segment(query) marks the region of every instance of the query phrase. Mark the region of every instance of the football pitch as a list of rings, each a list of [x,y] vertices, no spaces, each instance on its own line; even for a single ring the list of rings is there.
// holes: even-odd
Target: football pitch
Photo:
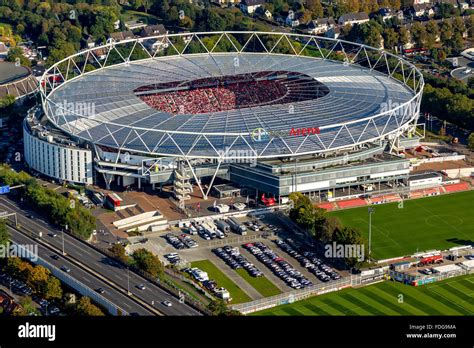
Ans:
[[[433,283],[419,287],[415,287],[392,281],[388,281],[356,289],[352,288],[318,296],[291,304],[276,307],[252,314],[253,315],[280,316],[341,316],[345,315],[354,316],[369,315],[382,316],[415,315],[419,316],[428,315],[474,315],[474,274],[448,279],[441,282]]]
[[[474,244],[474,191],[463,192],[403,201],[403,206],[399,208],[399,203],[392,203],[372,206],[375,211],[372,215],[372,257],[376,259],[382,259],[413,254],[418,251],[424,251],[434,249],[442,250],[461,245]],[[368,226],[369,222],[368,207],[336,211],[328,214],[339,217],[344,225],[351,226],[359,228],[368,240]]]

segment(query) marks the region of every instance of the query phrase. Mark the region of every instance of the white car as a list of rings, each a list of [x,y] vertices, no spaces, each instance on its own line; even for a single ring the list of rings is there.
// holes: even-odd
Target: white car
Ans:
[[[146,288],[143,284],[139,284],[138,286],[137,284],[137,288],[141,290],[145,290]]]
[[[170,301],[166,300],[165,299],[162,303],[163,305],[167,307],[171,307],[172,305],[172,303]]]
[[[229,212],[230,208],[228,205],[224,204],[220,204],[216,206],[217,211],[220,213],[225,213]]]
[[[245,209],[246,208],[246,204],[242,203],[237,203],[239,202],[233,204],[233,208],[239,211],[241,211]]]

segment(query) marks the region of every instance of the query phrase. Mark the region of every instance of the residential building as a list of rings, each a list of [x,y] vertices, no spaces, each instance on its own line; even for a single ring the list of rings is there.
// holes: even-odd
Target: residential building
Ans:
[[[140,36],[145,38],[150,37],[161,35],[166,35],[169,33],[161,23],[157,25],[153,25],[147,26],[141,30]],[[169,44],[166,38],[160,38],[158,39],[149,39],[143,41],[144,46],[154,52],[163,50],[169,46]]]
[[[308,33],[316,35],[325,33],[331,28],[335,27],[336,23],[332,17],[328,17],[330,18],[321,18],[314,20],[310,21],[308,25]]]
[[[240,8],[242,12],[250,14],[254,13],[258,8],[263,7],[264,3],[265,5],[265,0],[243,0],[240,4]]]
[[[365,23],[369,21],[369,16],[364,12],[361,12],[357,13],[351,13],[343,14],[339,19],[339,24],[343,26],[348,25],[360,24]]]
[[[107,39],[107,43],[111,43],[109,42],[114,41],[116,42],[134,38],[135,36],[132,31],[124,31],[122,32],[115,32],[111,33],[108,40]]]

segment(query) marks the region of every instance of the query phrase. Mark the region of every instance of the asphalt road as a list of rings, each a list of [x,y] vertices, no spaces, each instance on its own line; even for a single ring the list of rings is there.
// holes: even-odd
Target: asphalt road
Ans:
[[[60,257],[57,261],[50,257],[55,253],[38,243],[38,256],[48,262],[59,268],[66,265],[71,271],[68,273],[77,280],[94,290],[100,288],[104,289],[105,293],[101,295],[128,313],[136,313],[140,315],[153,315],[153,313],[141,306],[119,291],[111,287],[105,282],[99,279],[72,263],[60,256]],[[13,241],[19,244],[37,244],[35,240],[25,236],[16,230],[8,226]]]
[[[458,65],[459,67],[452,70],[451,72],[451,76],[462,81],[467,82],[469,78],[474,76],[474,62],[464,57],[460,56],[461,57],[457,57],[458,61]],[[470,73],[466,73],[466,68],[470,68],[471,72]]]
[[[158,311],[166,315],[201,315],[201,313],[184,303],[180,303],[178,299],[144,278],[132,271],[128,272],[126,268],[111,258],[101,253],[84,243],[64,233],[64,251],[69,255],[124,289],[128,289],[135,296],[148,304],[156,307]],[[57,230],[46,222],[38,218],[30,219],[25,216],[26,215],[16,203],[1,196],[0,201],[0,209],[3,210],[17,213],[18,223],[24,228],[38,234],[42,231],[42,238],[49,243],[61,250],[62,248],[62,232]],[[173,305],[169,308],[161,303],[166,300],[170,301]],[[143,284],[146,288],[142,291],[136,286]],[[57,234],[56,238],[51,236],[53,230]]]

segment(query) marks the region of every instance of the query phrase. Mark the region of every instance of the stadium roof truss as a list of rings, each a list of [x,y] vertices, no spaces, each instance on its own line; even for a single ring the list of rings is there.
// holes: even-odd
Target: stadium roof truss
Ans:
[[[44,111],[53,124],[72,136],[94,144],[115,148],[122,153],[126,151],[154,156],[171,156],[185,159],[191,167],[189,160],[195,158],[213,158],[219,163],[237,158],[257,159],[298,156],[355,147],[364,143],[396,137],[409,128],[418,117],[424,81],[421,72],[406,60],[383,50],[352,42],[309,35],[267,32],[198,32],[164,35],[113,42],[77,53],[56,63],[45,72],[40,83],[40,88]],[[129,77],[132,85],[138,79],[151,78],[141,76],[142,70],[159,71],[152,64],[170,64],[170,69],[176,69],[175,75],[185,79],[196,78],[198,69],[201,75],[216,76],[230,74],[239,66],[239,58],[244,62],[246,71],[251,71],[252,64],[279,64],[312,72],[311,65],[322,67],[313,74],[323,76],[323,82],[346,99],[337,99],[333,104],[303,105],[301,113],[284,115],[274,106],[254,108],[248,111],[223,112],[221,126],[212,129],[208,124],[215,119],[220,120],[216,114],[210,114],[203,124],[199,123],[195,129],[189,128],[195,119],[171,121],[173,114],[165,122],[144,124],[145,117],[137,117],[126,124],[127,113],[146,114],[139,104],[123,103],[123,107],[110,111],[98,111],[96,115],[85,115],[67,108],[64,98],[79,102],[75,94],[94,99],[95,94],[87,95],[84,91],[102,87],[100,78],[106,76],[111,91],[97,90],[106,99],[114,92],[113,88]],[[306,116],[317,112],[318,132],[295,137],[270,132],[264,141],[255,141],[253,130],[258,129],[266,131],[268,124],[278,122],[277,128],[287,126],[290,121],[315,127]],[[237,126],[227,127],[231,116],[240,118]],[[355,117],[351,114],[359,104],[366,108]],[[246,124],[251,116],[257,120],[257,127],[253,128]],[[164,49],[152,50],[150,43],[160,43]],[[188,76],[182,76],[190,66],[194,69]],[[325,107],[332,110],[325,118]],[[390,93],[396,96],[392,106]],[[381,102],[387,103],[385,109],[379,106]],[[333,110],[337,103],[341,105],[339,110]],[[167,77],[162,71],[157,78]],[[110,105],[117,105],[121,102],[114,100]],[[358,89],[363,90],[365,94],[356,94]],[[234,70],[228,68],[233,61]],[[349,110],[344,114],[345,104]],[[357,85],[358,78],[364,81]]]

